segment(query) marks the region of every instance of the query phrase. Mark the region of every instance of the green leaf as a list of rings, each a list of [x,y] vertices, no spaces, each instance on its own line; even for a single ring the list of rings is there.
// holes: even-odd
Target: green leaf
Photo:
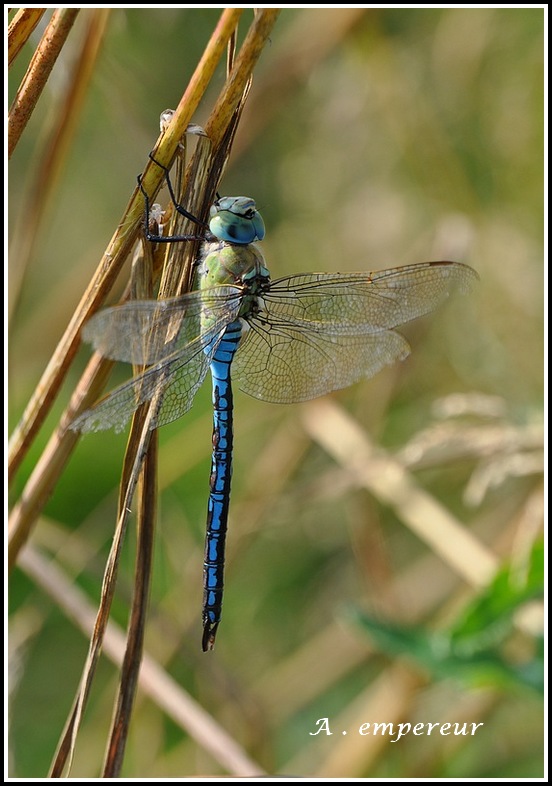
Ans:
[[[356,609],[348,615],[366,632],[379,649],[389,655],[410,657],[420,666],[434,676],[459,678],[480,685],[495,685],[516,684],[543,691],[544,656],[541,637],[535,637],[537,645],[535,654],[523,663],[510,663],[498,649],[514,631],[514,613],[526,602],[542,595],[544,583],[544,556],[543,543],[536,542],[527,559],[524,571],[520,571],[519,565],[508,564],[499,570],[493,582],[472,601],[448,630],[432,632],[421,628],[387,623]]]

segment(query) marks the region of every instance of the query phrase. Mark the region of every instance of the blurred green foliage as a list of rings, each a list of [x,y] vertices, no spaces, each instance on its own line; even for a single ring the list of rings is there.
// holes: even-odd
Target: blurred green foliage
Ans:
[[[521,570],[519,565],[504,566],[496,575],[492,583],[473,599],[463,613],[457,616],[450,629],[428,632],[420,628],[388,625],[361,612],[352,616],[385,653],[395,656],[409,656],[436,678],[452,678],[475,684],[495,684],[502,686],[505,681],[514,683],[521,687],[531,687],[542,692],[544,688],[544,643],[542,637],[536,636],[534,651],[527,654],[521,663],[511,664],[500,654],[500,647],[508,642],[515,633],[516,612],[529,601],[542,598],[544,591],[544,551],[542,542],[537,542],[530,556],[529,564]]]
[[[375,8],[347,10],[285,9],[261,60],[221,193],[254,196],[268,230],[263,247],[272,275],[320,270],[368,270],[434,259],[462,260],[477,268],[482,282],[471,298],[460,298],[404,331],[414,349],[410,359],[334,397],[381,446],[397,450],[435,423],[431,405],[438,397],[476,392],[501,399],[502,413],[492,417],[468,412],[455,420],[459,431],[493,428],[504,437],[503,450],[474,449],[415,472],[416,480],[507,563],[524,528],[531,530],[530,504],[539,488],[538,470],[524,469],[529,451],[515,441],[520,429],[539,422],[543,400],[543,9],[534,8]],[[520,597],[510,594],[506,571],[483,593],[467,586],[384,505],[356,486],[304,432],[300,407],[274,406],[236,394],[236,445],[224,614],[214,654],[200,653],[201,568],[211,443],[209,390],[201,390],[189,415],[161,431],[159,524],[147,649],[271,773],[376,778],[525,778],[542,776],[543,739],[540,701],[532,691],[488,681],[475,687],[453,680],[458,658],[446,669],[430,669],[414,691],[401,697],[404,720],[486,722],[480,734],[462,739],[416,737],[374,750],[361,739],[353,757],[340,733],[322,740],[308,736],[318,718],[327,716],[341,728],[362,698],[365,722],[387,720],[370,716],[373,698],[389,664],[341,611],[348,602],[366,609],[388,638],[380,647],[397,657],[401,649],[388,632],[408,624],[418,638],[430,631],[448,631],[449,642],[472,641],[507,615],[510,650],[502,656],[512,663],[535,641],[509,624]],[[9,368],[10,424],[17,421],[102,254],[157,137],[159,112],[176,104],[220,13],[215,9],[123,9],[114,9],[80,122],[29,265],[14,296]],[[75,692],[85,653],[85,640],[42,591],[17,569],[10,582],[11,663],[10,730],[11,776],[44,777]],[[114,521],[124,438],[108,433],[82,439],[38,526],[32,543],[57,558],[95,604]],[[129,777],[182,777],[221,771],[150,699],[138,699],[123,774]],[[30,193],[36,164],[55,114],[73,44],[70,39],[11,161],[9,219],[14,245],[26,227],[22,207],[42,194]],[[73,775],[92,778],[99,773],[117,674],[106,660],[87,710]],[[90,353],[83,348],[52,414],[17,477],[13,496],[20,492]],[[113,616],[124,626],[132,581],[134,537],[130,535]],[[223,64],[195,121],[202,123],[224,79]],[[488,468],[496,470],[475,503],[465,491]],[[32,50],[28,45],[9,76],[12,96]]]

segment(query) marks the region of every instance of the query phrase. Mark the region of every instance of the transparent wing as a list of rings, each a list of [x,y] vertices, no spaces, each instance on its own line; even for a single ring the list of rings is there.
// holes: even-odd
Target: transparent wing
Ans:
[[[200,335],[200,314],[209,312],[212,322],[222,321],[231,322],[237,313],[242,293],[239,288],[232,286],[219,286],[208,290],[192,292],[179,297],[161,301],[133,301],[100,311],[87,322],[83,329],[83,339],[104,356],[116,360],[138,364],[149,364],[158,362],[184,347]]]
[[[192,342],[183,350],[176,352],[115,389],[91,408],[82,413],[71,425],[72,429],[83,433],[99,431],[112,428],[119,432],[124,428],[135,410],[142,404],[153,399],[156,394],[162,397],[157,415],[151,422],[152,429],[173,421],[189,410],[192,405],[195,394],[203,382],[213,355],[227,325],[223,325],[218,334],[213,330]],[[211,346],[205,346],[210,336]]]
[[[401,335],[393,331],[387,331],[362,335],[345,335],[326,332],[311,333],[292,327],[276,329],[261,326],[255,321],[240,344],[233,363],[233,375],[240,389],[254,397],[275,403],[288,403],[304,401],[347,386],[365,377],[373,376],[386,365],[406,357],[410,351],[408,343]]]
[[[454,291],[468,292],[479,275],[469,266],[452,262],[428,262],[368,273],[328,274],[323,273],[298,275],[282,278],[273,282],[268,293],[262,296],[266,306],[268,320],[283,325],[287,324],[311,330],[322,329],[327,326],[333,334],[352,334],[376,332],[395,327],[432,311]]]
[[[94,344],[96,349],[111,358],[130,360],[135,363],[155,363],[141,374],[121,385],[76,419],[70,428],[84,433],[114,428],[118,431],[123,429],[137,407],[159,395],[160,403],[156,417],[151,421],[151,428],[155,428],[177,419],[191,408],[194,396],[203,382],[213,355],[227,325],[237,317],[241,301],[241,291],[235,287],[218,287],[201,293],[195,293],[166,301],[137,301],[100,312],[88,323],[85,337]],[[203,308],[209,314],[208,327],[201,329],[200,313]]]
[[[391,269],[374,273],[330,274],[306,274],[276,280],[262,299],[264,309],[249,319],[250,329],[241,343],[234,361],[233,374],[242,390],[257,398],[273,402],[284,403],[307,400],[373,375],[386,365],[408,356],[409,346],[405,339],[390,329],[434,310],[453,290],[468,291],[477,277],[475,271],[465,265],[449,262],[436,262]]]

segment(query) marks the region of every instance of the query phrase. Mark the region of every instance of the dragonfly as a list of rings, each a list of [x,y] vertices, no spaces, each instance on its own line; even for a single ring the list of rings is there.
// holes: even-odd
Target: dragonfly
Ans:
[[[112,428],[122,430],[140,404],[154,400],[158,403],[149,426],[155,429],[186,414],[209,371],[212,379],[213,441],[203,576],[203,651],[213,649],[222,611],[225,551],[232,471],[233,431],[232,379],[242,391],[257,399],[280,404],[307,401],[373,376],[387,365],[405,358],[411,350],[406,340],[395,328],[434,310],[454,291],[469,292],[478,275],[472,268],[459,262],[435,261],[370,272],[304,273],[272,279],[258,244],[265,236],[265,225],[253,199],[241,196],[219,197],[212,206],[191,292],[168,300],[132,301],[97,312],[83,328],[83,338],[107,358],[146,366],[145,370],[107,395],[75,421],[72,428],[85,433]]]

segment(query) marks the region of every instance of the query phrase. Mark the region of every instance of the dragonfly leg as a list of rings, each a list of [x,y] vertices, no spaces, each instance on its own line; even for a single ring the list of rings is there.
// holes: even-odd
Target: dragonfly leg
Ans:
[[[181,215],[204,229],[208,230],[209,226],[184,208],[178,201],[175,194],[170,177],[169,169],[158,161],[155,158],[150,151],[149,156],[150,160],[163,170],[166,183],[171,199],[175,209]]]
[[[144,228],[146,237],[148,241],[156,243],[166,243],[179,242],[191,240],[203,239],[204,235],[171,235],[167,236],[154,233],[150,228],[152,225],[151,214],[150,199],[142,184],[142,178],[141,174],[137,176],[137,181],[141,192],[144,198],[145,207]],[[204,224],[190,214],[185,216],[204,227]]]

